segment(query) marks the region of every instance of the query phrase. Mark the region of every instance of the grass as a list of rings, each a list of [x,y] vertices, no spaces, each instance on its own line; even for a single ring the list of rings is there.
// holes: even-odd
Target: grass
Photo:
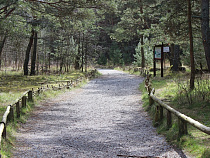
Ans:
[[[58,86],[59,81],[74,80],[78,78],[79,77],[83,77],[87,74],[79,71],[73,71],[71,72],[57,75],[57,74],[48,75],[28,76],[23,76],[21,72],[9,72],[0,74],[1,81],[0,84],[0,115],[3,116],[7,106],[14,103],[17,98],[18,98],[27,90],[34,88],[34,89],[46,84],[57,85]],[[32,110],[38,105],[39,105],[39,102],[44,100],[48,98],[53,98],[58,95],[68,90],[64,90],[55,91],[51,90],[47,90],[38,96],[34,98],[34,102],[31,102],[27,103],[27,107],[21,109],[21,117],[17,119],[15,116],[14,121],[15,122],[9,122],[7,125],[7,139],[2,139],[1,146],[1,153],[2,157],[11,157],[12,153],[11,152],[15,143],[15,136],[16,130],[21,124],[26,122],[28,117],[30,116]],[[80,86],[85,83],[84,82],[77,85]],[[100,75],[97,72],[96,76]]]
[[[37,88],[44,84],[54,83],[57,82],[65,80],[73,80],[79,77],[80,76],[85,76],[85,73],[83,73],[79,71],[72,71],[70,72],[65,74],[53,75],[55,74],[50,75],[46,75],[30,76],[26,76],[22,75],[22,72],[16,72],[14,76],[14,72],[7,72],[7,74],[0,75],[1,80],[0,83],[0,102],[2,106],[7,105],[15,98],[21,95],[23,92],[32,88]]]
[[[53,98],[62,93],[66,91],[65,90],[57,91],[50,90],[45,92],[44,92],[39,95],[39,96],[34,98],[34,102],[28,102],[26,107],[21,109],[21,113],[20,118],[18,118],[14,117],[14,122],[9,122],[7,125],[7,137],[6,139],[2,139],[1,146],[1,153],[2,157],[12,157],[12,152],[11,152],[14,148],[16,142],[16,138],[15,138],[17,127],[18,129],[21,125],[22,124],[26,123],[27,120],[34,108],[39,105],[41,101],[46,99]]]
[[[181,105],[178,98],[180,98],[180,92],[177,83],[176,78],[178,77],[182,79],[186,84],[189,77],[187,72],[186,74],[180,73],[176,74],[166,74],[164,78],[156,77],[152,79],[152,85],[155,89],[155,96],[162,100],[175,109],[188,116],[202,123],[207,126],[210,126],[210,105],[206,104],[205,100],[198,99],[194,99],[190,105],[185,95],[182,99]],[[188,125],[188,132],[189,134],[182,137],[178,140],[178,127],[177,118],[173,115],[173,126],[168,131],[166,124],[166,120],[165,118],[157,128],[158,133],[165,135],[168,141],[183,149],[184,149],[194,157],[199,158],[205,158],[210,157],[210,136],[198,130],[190,125]],[[142,98],[144,102],[144,107],[150,114],[153,119],[155,110],[155,104],[151,107],[149,107],[148,96],[146,91],[144,87],[144,83],[140,84],[140,89],[143,93]],[[187,92],[192,93],[198,95],[199,92]],[[207,95],[206,101],[210,99]],[[194,95],[190,97],[195,97]],[[163,115],[166,116],[166,114]]]

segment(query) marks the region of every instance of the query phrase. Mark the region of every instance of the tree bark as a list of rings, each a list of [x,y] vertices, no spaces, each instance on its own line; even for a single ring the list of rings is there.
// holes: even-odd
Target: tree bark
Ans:
[[[60,73],[62,73],[64,62],[64,57],[62,55],[60,65]]]
[[[144,49],[143,47],[144,43],[144,35],[141,35],[141,58],[142,56],[141,67],[144,68],[145,66],[145,62]],[[139,3],[141,4],[140,9],[141,14],[145,13],[143,11],[143,4],[142,0],[140,0]],[[143,23],[143,19],[142,17],[142,21]]]
[[[188,22],[189,32],[190,48],[190,53],[191,69],[191,73],[190,84],[190,88],[191,90],[194,89],[195,72],[194,56],[193,47],[193,43],[192,28],[192,23],[191,21],[192,17],[191,13],[192,15],[191,8],[191,0],[188,0]]]
[[[209,0],[201,0],[201,27],[202,37],[203,43],[205,54],[206,59],[208,68],[209,73],[210,71],[210,39],[209,35],[210,37],[209,26]]]
[[[79,35],[78,46],[78,54],[76,55],[75,62],[74,66],[75,70],[79,70],[80,68],[79,62],[80,58],[80,33],[79,31]]]
[[[144,68],[145,66],[145,62],[144,49],[143,47],[144,43],[144,37],[145,36],[141,35],[141,58],[142,56],[141,67]]]
[[[29,57],[32,45],[33,43],[34,31],[32,28],[31,34],[27,48],[25,56],[25,59],[23,67],[24,67],[24,75],[28,75],[28,69]]]
[[[35,75],[35,67],[36,63],[37,49],[37,31],[35,31],[34,34],[34,47],[31,61],[31,71],[30,75],[33,76],[31,75]]]
[[[1,41],[0,47],[0,71],[1,69],[1,62],[2,58],[1,57],[2,57],[2,53],[4,45],[6,41],[7,35],[5,35],[2,42]]]
[[[170,47],[170,57],[169,58],[170,62],[170,66],[173,66],[174,58],[174,44],[172,43]],[[172,69],[173,69],[173,68],[172,67]]]
[[[85,39],[84,38],[84,34],[83,32],[82,43],[82,63],[81,65],[82,69],[82,73],[84,70],[84,45]]]
[[[86,39],[85,52],[85,72],[87,72],[87,52],[88,42],[86,37]]]

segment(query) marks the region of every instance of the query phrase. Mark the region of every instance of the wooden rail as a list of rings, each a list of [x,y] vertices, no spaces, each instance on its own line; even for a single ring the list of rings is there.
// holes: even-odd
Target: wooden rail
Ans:
[[[13,103],[10,105],[8,105],[6,110],[2,118],[2,120],[0,123],[0,151],[1,149],[1,142],[2,138],[6,139],[6,129],[7,123],[11,121],[11,122],[14,121],[14,117],[19,118],[21,113],[21,108],[23,108],[27,106],[27,101],[29,102],[33,102],[33,97],[40,94],[42,92],[48,90],[58,90],[66,88],[69,89],[72,87],[74,87],[78,86],[78,84],[84,81],[84,79],[95,77],[96,72],[98,72],[95,70],[93,70],[84,77],[80,77],[79,78],[75,80],[63,81],[59,81],[56,83],[66,82],[66,85],[62,83],[63,84],[58,84],[58,86],[50,86],[52,87],[48,86],[50,85],[42,86],[36,90],[32,89],[25,92]],[[14,108],[16,112],[16,116],[14,113]],[[1,158],[1,154],[0,153],[0,158]]]
[[[188,134],[187,129],[187,123],[191,124],[193,126],[203,132],[209,135],[210,135],[210,127],[208,127],[193,119],[185,115],[174,109],[165,103],[163,102],[154,95],[155,91],[155,89],[153,88],[151,88],[151,84],[149,80],[149,76],[148,75],[145,81],[145,87],[148,92],[149,97],[149,101],[150,107],[154,102],[158,103],[158,106],[156,106],[155,122],[157,123],[161,121],[163,118],[163,109],[166,109],[167,111],[167,125],[168,129],[171,128],[172,124],[172,118],[171,114],[173,114],[178,117],[179,135],[179,137],[183,135],[184,134]]]

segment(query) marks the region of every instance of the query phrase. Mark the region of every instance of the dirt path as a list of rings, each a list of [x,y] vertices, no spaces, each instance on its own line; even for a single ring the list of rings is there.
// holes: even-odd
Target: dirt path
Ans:
[[[32,116],[19,130],[17,136],[17,145],[14,153],[14,157],[23,158],[25,157],[30,158],[62,157],[79,158],[91,158],[95,157],[104,158],[118,158],[123,155],[126,156],[166,156],[169,158],[174,158],[183,157],[167,144],[164,137],[157,135],[151,121],[141,106],[140,93],[138,90],[138,84],[142,82],[142,78],[126,74],[113,70],[99,70],[104,75],[99,78],[91,81],[82,88],[68,92],[60,96],[53,100],[48,101],[34,111]]]

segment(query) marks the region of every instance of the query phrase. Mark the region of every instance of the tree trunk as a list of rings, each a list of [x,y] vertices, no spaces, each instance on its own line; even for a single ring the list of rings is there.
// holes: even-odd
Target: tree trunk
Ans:
[[[190,57],[191,61],[190,59],[191,63],[191,73],[190,84],[190,88],[191,90],[194,89],[195,72],[194,56],[193,47],[193,39],[192,32],[192,28],[191,17],[192,19],[191,14],[192,14],[191,9],[191,0],[188,0],[188,23],[189,31],[190,47]]]
[[[145,66],[145,62],[144,49],[143,47],[144,43],[144,37],[145,36],[141,35],[141,58],[142,56],[141,67],[144,68]]]
[[[78,46],[78,54],[76,55],[75,62],[74,66],[75,70],[79,70],[80,68],[79,64],[80,56],[80,33],[79,31],[79,35]]]
[[[201,0],[201,28],[203,43],[205,53],[208,69],[209,73],[210,71],[210,39],[209,35],[210,37],[209,26],[209,0]]]
[[[51,64],[51,53],[49,51],[48,56],[48,66],[50,72]]]
[[[32,30],[31,34],[27,48],[25,56],[24,67],[23,65],[24,69],[24,75],[28,75],[28,69],[29,57],[32,45],[33,44],[34,30]]]
[[[84,34],[83,32],[82,45],[82,63],[81,65],[82,69],[82,73],[84,70],[84,42],[85,42],[84,38]]]
[[[170,63],[170,66],[173,66],[174,60],[174,44],[172,43],[170,47],[170,56],[169,54],[170,58],[169,56]]]
[[[35,67],[36,63],[37,49],[37,31],[35,31],[34,34],[34,47],[31,61],[31,71],[30,75],[35,75]]]
[[[64,57],[61,57],[60,68],[60,73],[62,73],[64,62]]]
[[[145,62],[144,49],[143,47],[144,43],[144,35],[141,35],[141,58],[142,56],[141,67],[144,68],[145,66]],[[145,13],[143,11],[143,4],[142,0],[141,0],[138,2],[142,5],[140,5],[140,10],[141,14]],[[142,22],[144,21],[143,17],[142,20],[141,18]]]
[[[1,69],[1,62],[2,58],[1,60],[3,48],[6,41],[7,35],[5,35],[2,42],[0,44],[0,71]]]
[[[88,42],[86,37],[86,41],[85,52],[85,72],[87,72],[87,52]]]
[[[37,60],[36,71],[38,76],[39,74],[39,67],[40,63],[38,62],[40,62],[39,58],[39,54],[37,54]]]
[[[178,45],[174,45],[174,51],[173,64],[173,69],[172,67],[173,71],[179,71],[180,61],[180,46]]]

